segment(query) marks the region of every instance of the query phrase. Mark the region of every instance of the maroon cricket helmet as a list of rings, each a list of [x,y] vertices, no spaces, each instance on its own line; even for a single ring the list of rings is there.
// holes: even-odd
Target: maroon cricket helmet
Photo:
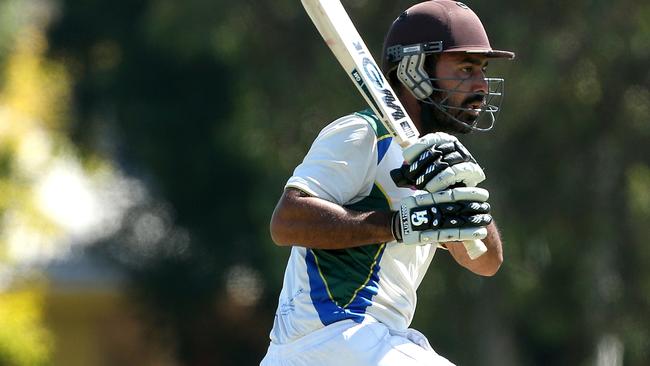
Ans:
[[[446,0],[431,0],[414,5],[402,13],[392,24],[385,38],[382,55],[382,71],[387,74],[402,58],[404,48],[413,45],[422,45],[426,53],[453,52],[462,52],[482,54],[492,58],[500,58],[513,59],[516,55],[512,52],[492,49],[485,30],[479,18],[468,6],[461,2]]]

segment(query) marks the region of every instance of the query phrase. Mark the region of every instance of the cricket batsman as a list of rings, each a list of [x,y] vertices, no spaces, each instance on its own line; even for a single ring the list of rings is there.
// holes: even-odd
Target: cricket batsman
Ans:
[[[485,178],[482,168],[456,136],[478,131],[488,131],[495,125],[503,94],[503,79],[486,77],[488,62],[494,59],[514,59],[514,52],[493,50],[479,17],[464,3],[446,0],[432,0],[419,3],[404,11],[391,25],[385,38],[381,60],[383,73],[423,137],[414,145],[403,151],[372,112],[364,110],[341,117],[321,130],[301,164],[295,168],[275,209],[270,224],[271,235],[277,245],[291,247],[268,350],[260,365],[308,366],[345,365],[365,366],[454,365],[449,360],[435,352],[424,335],[410,327],[417,301],[416,292],[436,252],[447,251],[459,265],[478,275],[493,276],[503,262],[501,241],[488,201],[488,191],[478,186]],[[489,250],[472,261],[461,241],[481,238]]]

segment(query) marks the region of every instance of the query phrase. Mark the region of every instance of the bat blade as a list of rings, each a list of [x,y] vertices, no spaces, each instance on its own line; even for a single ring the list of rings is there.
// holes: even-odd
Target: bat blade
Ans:
[[[383,76],[381,71],[339,0],[301,0],[304,7],[319,32],[341,65],[374,112],[384,125],[394,137],[397,143],[404,147],[409,146],[415,142],[419,136],[417,129],[405,111],[403,106],[390,86]]]
[[[384,77],[381,71],[339,0],[301,0],[302,4],[313,23],[338,61],[373,111],[401,147],[405,148],[415,143],[419,136],[419,132],[410,118],[390,85]],[[470,258],[474,259],[485,253],[487,249],[481,240],[471,240],[463,242]]]

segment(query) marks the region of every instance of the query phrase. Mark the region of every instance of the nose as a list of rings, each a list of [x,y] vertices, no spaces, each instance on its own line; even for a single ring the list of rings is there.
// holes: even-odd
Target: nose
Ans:
[[[473,75],[471,89],[472,87],[472,92],[479,94],[487,94],[488,92],[488,83],[485,77],[485,75],[483,71],[478,71],[474,76]]]

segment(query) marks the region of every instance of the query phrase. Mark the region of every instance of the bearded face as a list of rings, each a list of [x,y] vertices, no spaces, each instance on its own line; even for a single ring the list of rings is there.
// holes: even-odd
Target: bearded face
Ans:
[[[431,103],[421,102],[422,111],[421,120],[424,128],[429,132],[437,131],[455,134],[465,134],[473,131],[472,126],[476,126],[482,116],[486,98],[484,94],[468,94],[461,95],[465,98],[455,103],[453,99],[448,96],[449,92],[435,91],[431,97]]]
[[[491,129],[495,121],[503,93],[503,79],[486,77],[488,57],[479,55],[469,55],[465,53],[452,53],[428,58],[426,66],[427,74],[436,76],[427,79],[431,85],[432,93],[427,97],[418,99],[423,111],[421,116],[423,127],[428,130],[452,133],[468,133],[474,131],[485,131]]]
[[[489,56],[482,54],[476,54],[465,52],[450,52],[425,57],[423,53],[405,56],[395,68],[395,73],[389,74],[392,83],[399,80],[415,99],[421,110],[420,117],[422,132],[445,132],[455,134],[463,134],[475,131],[487,131],[492,128],[496,120],[503,94],[503,79],[486,77]]]

